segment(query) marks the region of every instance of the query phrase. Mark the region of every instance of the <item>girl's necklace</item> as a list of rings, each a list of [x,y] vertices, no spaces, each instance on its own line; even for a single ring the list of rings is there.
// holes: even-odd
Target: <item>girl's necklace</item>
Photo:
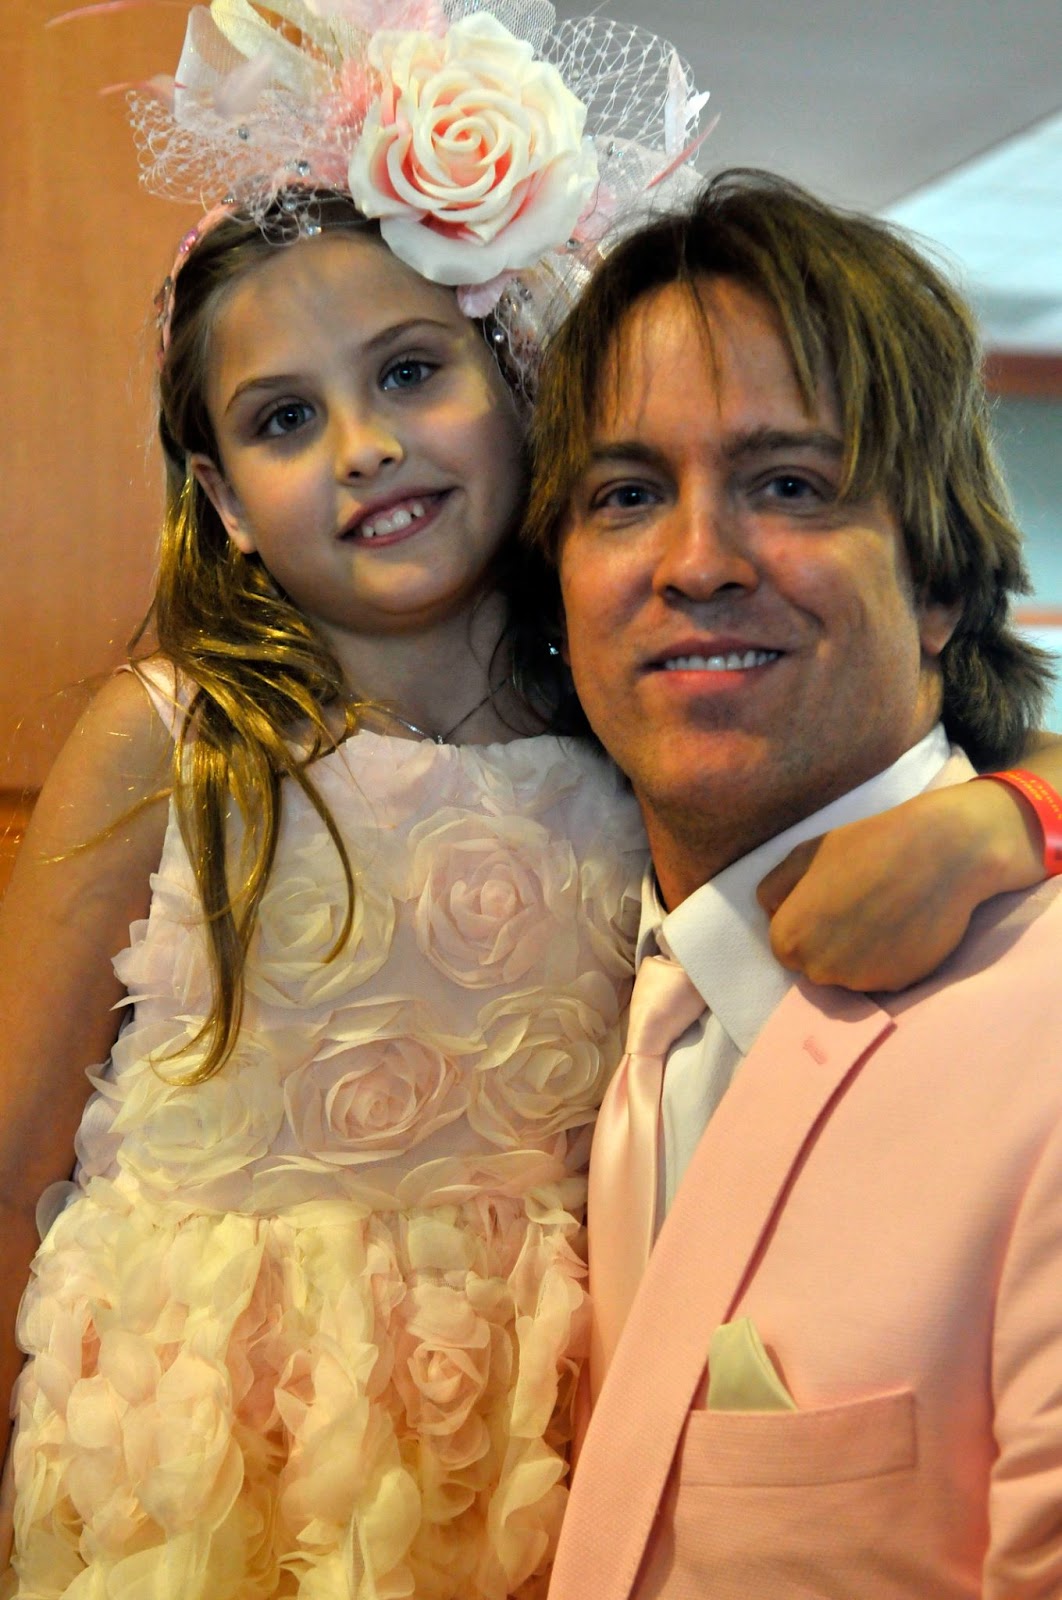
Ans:
[[[455,723],[444,732],[435,732],[413,722],[390,708],[386,708],[386,715],[413,734],[431,741],[438,745],[444,745],[450,742],[453,736],[457,732],[478,712],[486,706],[505,685],[507,679],[503,679],[499,684],[491,687],[483,697]]]

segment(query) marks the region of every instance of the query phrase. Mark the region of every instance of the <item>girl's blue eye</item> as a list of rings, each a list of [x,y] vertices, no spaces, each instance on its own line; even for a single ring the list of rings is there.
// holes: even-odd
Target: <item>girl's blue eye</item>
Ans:
[[[437,368],[427,361],[407,358],[395,362],[384,371],[381,387],[386,390],[396,390],[414,388],[427,381]]]
[[[286,402],[273,410],[263,421],[261,432],[267,437],[278,437],[293,433],[305,425],[312,415],[312,407],[302,402]]]

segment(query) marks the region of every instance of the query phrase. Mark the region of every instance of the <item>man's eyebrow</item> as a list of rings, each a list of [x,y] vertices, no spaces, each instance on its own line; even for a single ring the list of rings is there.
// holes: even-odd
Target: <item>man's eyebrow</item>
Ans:
[[[750,456],[796,451],[812,451],[839,461],[843,457],[845,447],[842,439],[832,431],[815,428],[791,430],[762,427],[737,434],[725,441],[722,451],[729,461],[739,461]],[[596,465],[620,462],[632,462],[657,467],[666,464],[666,453],[635,439],[614,439],[592,445],[587,454],[584,470]]]
[[[740,434],[728,440],[724,447],[725,456],[732,461],[753,455],[771,454],[789,451],[813,451],[838,460],[844,456],[844,442],[838,435],[828,430],[813,428],[802,430],[787,430],[763,427]]]
[[[650,466],[661,466],[665,459],[662,452],[637,440],[628,440],[619,439],[606,441],[591,446],[586,457],[583,471],[597,464],[607,464],[615,462],[635,462]]]

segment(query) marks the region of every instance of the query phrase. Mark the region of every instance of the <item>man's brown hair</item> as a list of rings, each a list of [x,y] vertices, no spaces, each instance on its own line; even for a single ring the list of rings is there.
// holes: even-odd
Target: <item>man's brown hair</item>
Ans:
[[[1022,751],[1028,730],[1040,722],[1051,672],[1046,655],[1014,630],[1009,618],[1009,596],[1029,591],[1021,541],[991,449],[989,405],[981,375],[981,351],[971,312],[945,278],[897,231],[879,220],[830,207],[791,183],[765,173],[733,170],[708,182],[688,210],[653,221],[609,255],[548,350],[536,401],[533,436],[535,466],[528,526],[531,540],[555,560],[570,495],[587,462],[610,355],[633,306],[654,291],[679,282],[694,296],[697,279],[725,276],[764,298],[776,315],[809,411],[822,376],[833,384],[845,443],[840,495],[853,502],[883,493],[902,528],[917,599],[959,607],[959,621],[942,657],[945,728],[979,766],[1006,765]]]

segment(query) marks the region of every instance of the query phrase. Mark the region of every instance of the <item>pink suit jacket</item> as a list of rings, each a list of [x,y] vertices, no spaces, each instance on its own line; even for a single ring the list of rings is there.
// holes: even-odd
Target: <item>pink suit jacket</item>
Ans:
[[[982,909],[960,951],[932,981],[883,1000],[798,985],[769,1020],[707,1128],[662,1229],[583,1444],[557,1557],[549,1600],[810,1600],[1044,1600],[1062,1597],[1062,882],[1003,898]],[[742,1315],[750,1316],[799,1409],[745,1414],[704,1410],[706,1355],[714,1328]]]

